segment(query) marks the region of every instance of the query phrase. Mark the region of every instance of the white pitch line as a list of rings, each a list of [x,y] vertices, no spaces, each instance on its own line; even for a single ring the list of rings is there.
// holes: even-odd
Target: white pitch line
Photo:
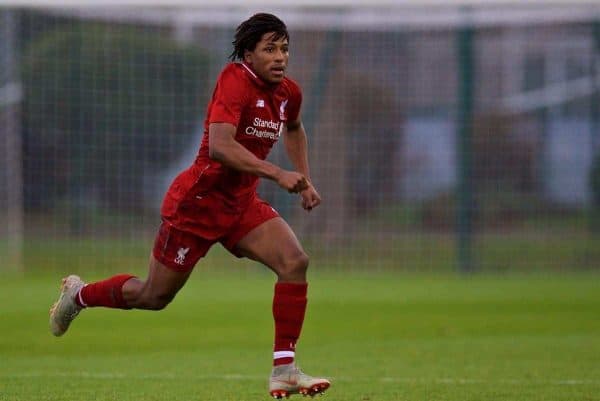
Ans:
[[[11,378],[15,379],[22,378],[40,378],[63,377],[89,379],[105,379],[109,380],[118,379],[149,379],[153,380],[158,379],[165,379],[169,380],[180,379],[192,379],[207,380],[211,379],[224,380],[266,380],[264,375],[259,376],[255,375],[228,374],[220,375],[191,375],[187,374],[181,375],[171,374],[173,373],[139,374],[118,373],[110,372],[92,372],[79,371],[75,372],[57,372],[53,373],[43,372],[28,372],[4,375],[0,375],[0,378]]]
[[[379,380],[385,382],[423,383],[427,383],[454,384],[492,384],[496,383],[501,384],[513,384],[517,385],[534,384],[559,385],[586,385],[584,384],[600,385],[600,380],[580,380],[576,379],[538,380],[499,379],[493,380],[472,379],[458,378],[425,378],[421,379],[411,378],[389,377],[384,377]]]
[[[179,375],[170,373],[152,374],[137,374],[102,372],[92,372],[78,371],[76,372],[58,372],[54,373],[42,372],[30,372],[14,373],[6,375],[0,375],[0,379],[48,378],[57,377],[108,380],[121,379],[136,380],[155,380],[159,379],[166,380],[184,379],[207,380],[223,380],[230,381],[237,380],[266,381],[266,375],[223,374],[221,375],[190,375],[189,374]],[[491,380],[460,378],[422,378],[400,377],[362,377],[358,378],[344,376],[346,377],[332,378],[333,381],[353,382],[360,381],[388,383],[420,383],[424,384],[431,383],[457,385],[486,384],[498,384],[529,385],[534,384],[579,386],[580,385],[600,385],[600,380],[565,379],[547,380],[534,380],[500,379]]]

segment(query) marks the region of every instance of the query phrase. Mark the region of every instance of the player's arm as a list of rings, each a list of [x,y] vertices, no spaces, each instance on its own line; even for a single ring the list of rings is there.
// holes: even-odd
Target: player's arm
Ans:
[[[310,177],[310,172],[308,158],[307,136],[300,118],[295,121],[288,122],[287,128],[284,132],[284,142],[286,151],[289,158],[295,169],[306,177],[308,181],[307,187],[300,192],[302,196],[302,205],[305,209],[310,211],[321,203],[321,198],[311,182]]]
[[[283,188],[291,192],[299,192],[306,188],[307,184],[307,180],[301,173],[285,170],[267,161],[258,158],[235,140],[236,128],[234,125],[227,123],[211,123],[209,126],[209,157],[217,161],[230,168],[270,179],[274,181]]]
[[[284,130],[284,143],[287,154],[295,169],[306,177],[310,182],[310,176],[307,149],[307,137],[302,123],[300,119],[287,124],[287,130]]]

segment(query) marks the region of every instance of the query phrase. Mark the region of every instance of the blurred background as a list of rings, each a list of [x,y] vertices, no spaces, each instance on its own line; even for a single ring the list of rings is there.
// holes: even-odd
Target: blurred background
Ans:
[[[206,2],[171,2],[169,7],[143,2],[134,7],[109,1],[86,7],[83,2],[0,8],[0,271],[115,271],[145,265],[160,221],[159,209],[165,189],[177,173],[192,163],[200,143],[206,106],[218,74],[227,62],[235,26],[257,11],[274,12],[289,25],[291,54],[289,73],[304,89],[303,120],[308,133],[313,181],[323,197],[323,205],[308,215],[300,208],[298,200],[265,181],[259,191],[291,223],[318,268],[341,271],[478,272],[582,271],[598,269],[600,260],[600,4],[596,2],[522,2],[470,1],[456,2],[376,1],[367,5],[357,1],[307,2],[264,8],[249,2],[224,1],[218,6],[205,6]],[[203,268],[222,268],[232,261],[219,246],[203,264]],[[269,159],[289,167],[282,144],[278,144]]]

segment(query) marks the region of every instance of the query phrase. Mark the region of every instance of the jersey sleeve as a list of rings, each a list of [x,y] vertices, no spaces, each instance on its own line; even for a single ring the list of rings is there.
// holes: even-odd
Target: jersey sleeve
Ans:
[[[212,105],[208,119],[208,123],[229,123],[237,127],[240,121],[241,114],[246,103],[246,85],[244,81],[231,66],[223,71],[219,77],[213,95]]]
[[[296,83],[292,81],[290,87],[290,102],[288,112],[288,121],[291,122],[297,121],[299,117],[302,101],[302,93],[300,87]]]

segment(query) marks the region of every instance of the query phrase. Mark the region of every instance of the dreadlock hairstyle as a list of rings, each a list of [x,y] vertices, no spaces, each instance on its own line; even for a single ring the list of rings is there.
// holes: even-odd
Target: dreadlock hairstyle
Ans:
[[[245,50],[253,51],[260,40],[265,33],[273,32],[272,40],[289,39],[287,28],[284,22],[274,15],[266,13],[258,13],[241,23],[237,28],[232,44],[234,49],[229,58],[233,61],[243,59]]]

